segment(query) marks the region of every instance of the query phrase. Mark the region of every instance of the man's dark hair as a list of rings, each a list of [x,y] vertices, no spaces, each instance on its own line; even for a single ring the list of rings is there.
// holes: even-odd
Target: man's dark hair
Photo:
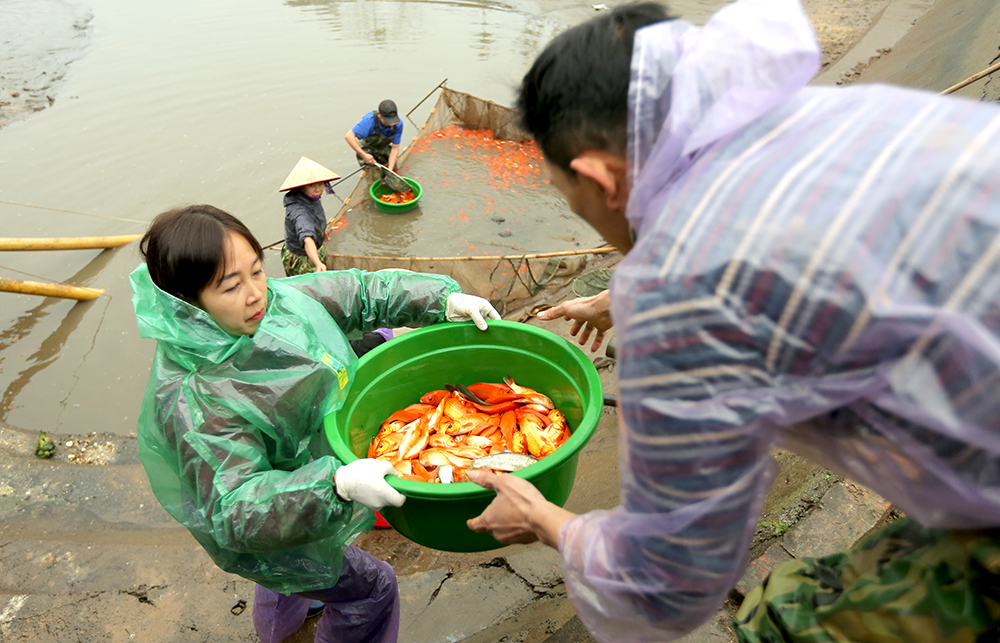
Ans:
[[[538,57],[522,81],[516,104],[524,128],[533,135],[547,159],[571,174],[570,162],[586,149],[596,149],[624,156],[627,142],[627,104],[633,41],[636,30],[648,25],[670,19],[667,7],[656,3],[623,5],[572,28],[553,39]]]
[[[196,205],[178,208],[162,213],[155,218],[140,242],[140,252],[147,264],[151,279],[161,290],[193,304],[197,303],[201,292],[224,268],[225,252],[229,242],[229,232],[244,236],[259,258],[263,262],[263,251],[258,241],[241,220],[211,205]]]

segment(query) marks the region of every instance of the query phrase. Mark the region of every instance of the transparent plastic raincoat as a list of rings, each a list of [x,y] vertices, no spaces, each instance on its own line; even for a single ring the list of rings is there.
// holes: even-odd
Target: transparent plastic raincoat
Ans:
[[[234,336],[223,331],[207,313],[155,287],[144,263],[131,274],[133,301],[141,335],[158,341],[138,424],[139,453],[157,499],[174,518],[186,526],[221,568],[284,594],[332,587],[339,576],[343,551],[359,533],[373,526],[375,512],[357,503],[338,500],[331,477],[341,463],[334,458],[322,431],[324,417],[341,406],[358,362],[347,341],[377,327],[420,327],[444,321],[447,295],[461,290],[449,277],[398,271],[331,271],[268,281],[267,311],[254,336]]]
[[[891,86],[807,87],[820,62],[811,27],[797,0],[738,0],[719,11],[703,28],[672,20],[642,29],[635,36],[629,94],[629,218],[638,242],[617,268],[611,284],[620,366],[622,499],[619,508],[576,516],[561,529],[559,545],[571,600],[590,631],[601,641],[662,641],[681,636],[712,616],[742,573],[761,506],[774,476],[772,447],[787,447],[874,490],[925,525],[950,529],[1000,527],[1000,176],[1000,107]]]

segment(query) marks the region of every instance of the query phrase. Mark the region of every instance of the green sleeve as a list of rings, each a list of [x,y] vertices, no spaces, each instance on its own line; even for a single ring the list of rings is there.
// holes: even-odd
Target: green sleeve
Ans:
[[[381,327],[422,327],[445,321],[446,299],[451,293],[460,292],[461,288],[455,280],[443,275],[396,270],[369,272],[354,269],[313,273],[285,280],[288,284],[320,302],[346,333],[351,335]]]

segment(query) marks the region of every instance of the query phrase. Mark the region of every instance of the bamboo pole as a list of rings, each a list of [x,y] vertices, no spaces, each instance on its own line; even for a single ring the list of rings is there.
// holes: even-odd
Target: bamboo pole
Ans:
[[[998,63],[956,84],[941,92],[941,94],[950,94],[976,81],[999,70],[1000,70],[1000,63]]]
[[[115,248],[126,244],[141,237],[143,234],[124,235],[95,237],[37,238],[0,238],[0,251],[27,251],[50,250],[99,249]]]
[[[433,89],[406,114],[407,117],[421,104],[429,98],[432,94],[443,86],[449,80],[446,78]]]
[[[0,292],[6,292],[72,299],[81,300],[91,300],[102,294],[104,290],[60,284],[26,281],[0,277]]]

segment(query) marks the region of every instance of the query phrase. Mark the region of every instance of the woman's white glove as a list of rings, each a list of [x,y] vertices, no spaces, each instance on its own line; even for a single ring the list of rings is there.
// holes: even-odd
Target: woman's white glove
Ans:
[[[500,320],[501,316],[488,300],[477,296],[458,292],[450,294],[446,301],[446,319],[451,322],[472,320],[480,330],[487,330],[487,325],[486,319]]]
[[[387,505],[398,507],[404,503],[405,497],[388,484],[385,479],[386,475],[398,476],[393,466],[387,461],[366,458],[356,460],[337,469],[334,474],[334,481],[337,495],[346,500],[358,502],[376,511]]]

